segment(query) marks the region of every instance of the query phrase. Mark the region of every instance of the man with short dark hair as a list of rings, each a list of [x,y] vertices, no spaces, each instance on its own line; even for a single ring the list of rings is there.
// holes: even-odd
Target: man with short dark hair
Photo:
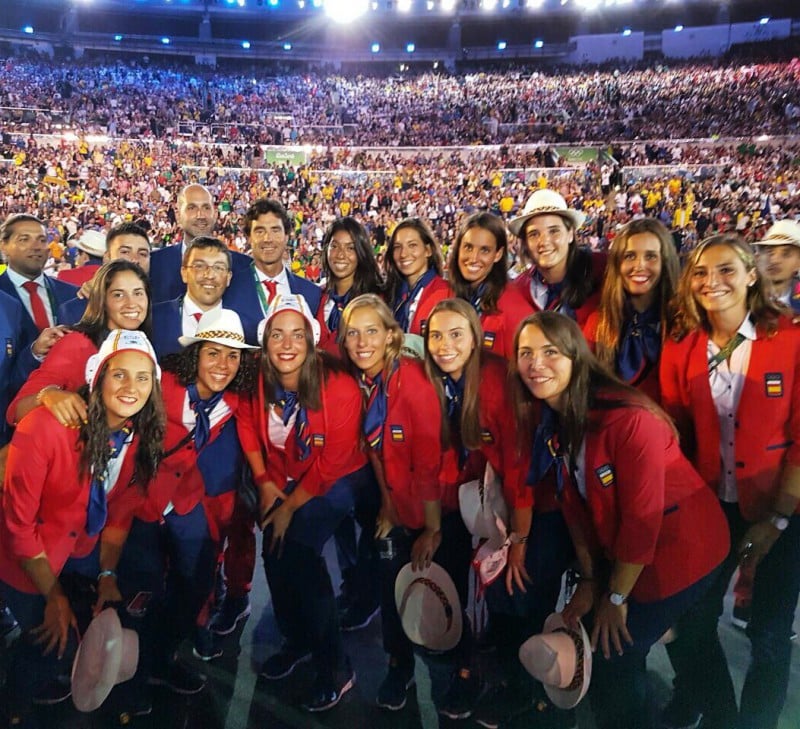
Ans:
[[[211,237],[202,236],[194,239],[184,253],[180,274],[185,287],[183,294],[175,299],[153,305],[153,319],[155,323],[152,340],[154,348],[159,359],[166,355],[179,352],[182,348],[178,340],[179,336],[192,336],[196,334],[200,318],[205,313],[222,307],[223,296],[231,281],[231,253],[221,240]]]

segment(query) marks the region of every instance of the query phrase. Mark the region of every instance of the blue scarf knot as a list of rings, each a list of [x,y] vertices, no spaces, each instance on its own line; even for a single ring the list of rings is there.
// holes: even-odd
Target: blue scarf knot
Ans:
[[[561,451],[558,434],[558,417],[555,411],[545,403],[542,403],[541,420],[534,435],[531,454],[530,465],[526,483],[531,486],[535,486],[542,481],[551,468],[555,469],[555,473],[557,493],[561,494],[564,484],[563,480],[565,461],[564,455]]]
[[[640,379],[643,374],[658,362],[662,345],[660,330],[660,308],[657,304],[652,306],[642,313],[635,311],[628,301],[626,305],[625,319],[620,338],[617,354],[617,372],[625,382],[634,383]]]
[[[300,453],[300,461],[308,458],[311,452],[311,437],[307,411],[305,407],[300,405],[298,393],[294,391],[288,391],[277,385],[275,391],[275,403],[281,406],[283,410],[282,416],[283,424],[287,426],[293,413],[297,410],[297,415],[294,428],[296,444]]]
[[[195,449],[199,452],[207,444],[210,437],[210,416],[213,411],[224,395],[224,391],[217,392],[207,399],[202,399],[199,394],[196,383],[192,383],[187,386],[187,391],[189,396],[190,408],[194,411],[196,418],[196,422],[194,439]]]
[[[408,333],[411,322],[410,311],[411,305],[421,290],[423,289],[432,281],[436,274],[435,269],[429,268],[417,281],[411,288],[406,280],[403,280],[396,300],[393,307],[395,318],[403,331]]]
[[[327,318],[327,325],[330,332],[338,332],[342,312],[349,302],[352,289],[340,295],[335,293],[332,289],[327,292],[329,297],[334,304]]]
[[[104,484],[107,476],[107,472],[102,474],[94,474],[91,481],[89,499],[87,507],[86,531],[89,536],[94,536],[100,533],[107,520],[107,498]],[[110,432],[108,445],[109,449],[109,460],[118,457],[126,441],[132,432],[133,428],[132,423],[128,422],[121,430]]]

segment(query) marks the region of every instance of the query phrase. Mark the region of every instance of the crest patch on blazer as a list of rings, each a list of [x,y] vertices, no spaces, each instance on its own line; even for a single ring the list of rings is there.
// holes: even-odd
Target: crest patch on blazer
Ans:
[[[325,439],[324,434],[315,433],[312,437],[312,443],[314,447],[324,447]]]
[[[778,372],[779,373],[765,373],[765,391],[767,397],[783,397],[783,374]]]
[[[400,425],[390,425],[391,438],[393,442],[404,442],[405,440],[403,427]]]
[[[594,470],[603,488],[607,488],[615,484],[615,474],[611,464],[605,464]]]
[[[496,336],[495,332],[484,332],[483,337],[483,348],[486,349],[493,350]]]

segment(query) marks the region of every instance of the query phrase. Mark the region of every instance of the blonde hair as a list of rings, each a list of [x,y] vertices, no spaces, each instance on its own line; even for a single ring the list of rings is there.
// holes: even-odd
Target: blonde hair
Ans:
[[[369,293],[360,295],[350,301],[343,311],[338,333],[338,342],[343,361],[350,361],[345,348],[346,330],[355,311],[362,308],[371,308],[378,316],[386,330],[392,333],[391,340],[387,343],[384,355],[384,365],[383,370],[384,378],[388,377],[394,364],[399,358],[403,340],[403,332],[386,303],[376,294]]]

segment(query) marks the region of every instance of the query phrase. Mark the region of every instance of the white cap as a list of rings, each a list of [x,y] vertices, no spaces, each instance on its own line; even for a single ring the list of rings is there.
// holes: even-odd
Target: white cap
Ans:
[[[293,311],[300,314],[309,324],[312,330],[314,344],[319,343],[321,330],[320,325],[312,313],[305,299],[302,295],[291,294],[287,295],[278,294],[273,299],[268,308],[265,319],[261,321],[258,327],[258,342],[263,343],[264,334],[270,322],[276,315],[285,311]]]
[[[156,379],[160,380],[161,372],[154,349],[146,335],[138,330],[112,330],[102,344],[97,354],[93,355],[87,360],[85,368],[85,379],[90,388],[90,391],[94,389],[99,373],[106,361],[116,354],[127,351],[137,351],[146,355],[153,361]]]

